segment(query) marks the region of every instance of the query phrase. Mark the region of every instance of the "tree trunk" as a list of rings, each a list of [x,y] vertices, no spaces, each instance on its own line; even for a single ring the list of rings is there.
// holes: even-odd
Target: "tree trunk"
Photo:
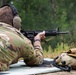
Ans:
[[[55,0],[51,0],[51,4],[52,10],[52,18],[55,19],[55,10],[56,2],[55,4],[56,1]]]

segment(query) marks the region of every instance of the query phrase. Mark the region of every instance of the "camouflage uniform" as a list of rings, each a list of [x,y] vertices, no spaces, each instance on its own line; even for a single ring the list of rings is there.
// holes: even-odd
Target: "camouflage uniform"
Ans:
[[[16,29],[9,25],[5,23],[0,22],[0,71],[4,71],[9,69],[10,64],[12,64],[18,62],[18,59],[22,57],[23,58],[25,63],[28,65],[37,65],[42,64],[43,60],[43,54],[42,50],[36,49],[34,49],[33,44],[32,46],[31,41],[24,36]]]

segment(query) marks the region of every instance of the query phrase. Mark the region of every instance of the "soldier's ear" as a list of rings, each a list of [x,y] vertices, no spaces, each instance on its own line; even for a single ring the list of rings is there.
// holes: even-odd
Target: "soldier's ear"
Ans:
[[[14,16],[13,21],[13,25],[16,29],[20,30],[21,28],[21,22],[22,22],[21,18],[17,15],[18,16]]]

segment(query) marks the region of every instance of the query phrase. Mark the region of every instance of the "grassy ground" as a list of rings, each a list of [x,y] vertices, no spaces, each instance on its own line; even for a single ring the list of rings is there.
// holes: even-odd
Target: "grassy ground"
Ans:
[[[47,52],[45,49],[44,52],[44,57],[50,58],[54,58],[60,54],[61,53],[65,51],[68,51],[69,50],[69,46],[66,44],[61,43],[60,45],[59,43],[55,49],[52,49],[49,45]]]

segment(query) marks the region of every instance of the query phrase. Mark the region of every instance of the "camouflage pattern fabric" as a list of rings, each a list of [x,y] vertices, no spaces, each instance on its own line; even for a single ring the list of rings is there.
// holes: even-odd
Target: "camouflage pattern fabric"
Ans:
[[[23,58],[25,63],[28,65],[38,65],[42,64],[43,60],[43,54],[42,50],[38,49],[40,50],[36,49],[34,49],[33,45],[32,45],[30,40],[28,39],[23,35],[16,29],[9,25],[5,23],[0,22],[0,71],[4,71],[9,69],[10,64],[12,64],[18,62],[18,61],[19,58]]]

